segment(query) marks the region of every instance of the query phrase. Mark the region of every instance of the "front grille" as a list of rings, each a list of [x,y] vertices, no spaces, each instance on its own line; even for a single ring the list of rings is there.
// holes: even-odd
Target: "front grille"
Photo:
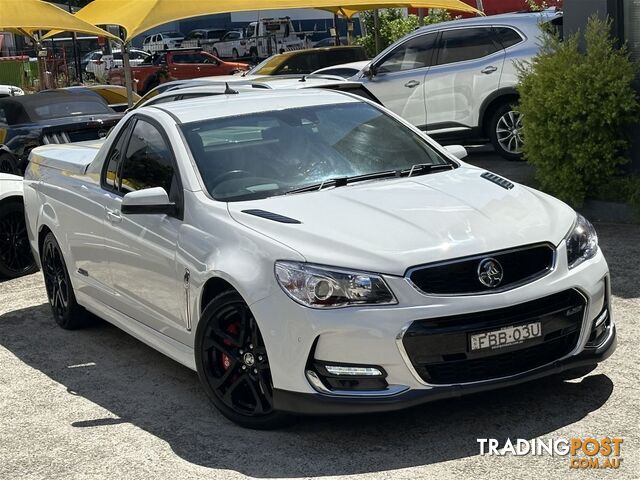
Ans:
[[[423,320],[414,321],[403,336],[402,344],[415,370],[425,382],[432,384],[451,384],[473,382],[514,375],[552,362],[570,353],[575,347],[579,339],[586,302],[585,298],[575,290],[569,290],[514,306],[489,311]],[[493,350],[489,349],[471,351],[469,336],[473,334],[497,330],[503,327],[538,321],[542,324],[542,336],[522,343]]]
[[[463,295],[503,291],[535,280],[545,275],[554,268],[555,250],[553,246],[545,243],[513,249],[499,251],[416,267],[408,270],[407,276],[416,288],[425,294],[444,295]],[[479,272],[480,263],[486,259],[493,259],[497,261],[502,269],[502,279],[497,285],[487,286],[481,282]]]

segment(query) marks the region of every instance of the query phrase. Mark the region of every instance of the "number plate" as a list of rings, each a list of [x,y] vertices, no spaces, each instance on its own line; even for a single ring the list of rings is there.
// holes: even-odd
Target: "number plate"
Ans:
[[[541,322],[535,322],[514,326],[508,326],[498,330],[470,335],[470,343],[472,351],[487,349],[497,349],[508,346],[515,345],[534,338],[542,336]]]

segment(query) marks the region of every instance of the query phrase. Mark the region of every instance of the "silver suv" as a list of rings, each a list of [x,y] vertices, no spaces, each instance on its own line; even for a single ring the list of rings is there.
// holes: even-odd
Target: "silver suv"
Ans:
[[[490,139],[498,153],[509,159],[520,159],[523,142],[520,115],[513,109],[518,100],[516,62],[530,60],[538,51],[543,24],[560,28],[562,21],[562,15],[554,10],[534,13],[516,13],[444,22],[418,29],[390,46],[380,54],[356,77],[388,108],[441,141]]]

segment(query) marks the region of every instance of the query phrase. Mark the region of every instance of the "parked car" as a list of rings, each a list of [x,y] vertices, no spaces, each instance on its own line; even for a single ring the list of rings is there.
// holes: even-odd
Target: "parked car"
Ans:
[[[128,99],[126,87],[115,85],[87,85],[85,86],[75,86],[56,89],[44,90],[38,94],[47,94],[52,93],[78,95],[87,95],[102,99],[110,108],[116,112],[124,112],[128,107]],[[133,102],[139,101],[140,96],[133,92]]]
[[[179,32],[163,32],[144,37],[142,49],[149,53],[153,53],[165,50],[180,48],[185,36]]]
[[[48,93],[0,99],[0,173],[7,173],[21,175],[26,167],[30,151],[35,147],[43,144],[81,142],[105,137],[107,132],[123,117],[107,106],[102,99],[87,95],[78,95],[71,98],[68,93]]]
[[[336,46],[336,41],[335,37],[330,36],[320,40],[313,45],[314,48],[320,48]],[[348,42],[346,37],[340,37],[340,45],[348,45]]]
[[[105,59],[105,55],[100,51],[95,52],[91,57],[86,66],[85,70],[92,78],[105,78],[108,68],[123,68],[123,60],[122,53],[119,49],[112,52],[112,63],[110,66]],[[130,49],[130,66],[137,66],[143,63],[149,58],[150,54],[142,50],[134,49]]]
[[[63,329],[79,328],[86,322],[85,308],[197,372],[205,390],[222,414],[239,424],[255,428],[273,428],[290,420],[290,412],[310,414],[378,412],[505,386],[554,374],[580,376],[613,353],[616,344],[607,265],[591,224],[559,200],[458,160],[466,154],[464,147],[441,147],[406,121],[374,103],[348,93],[316,90],[254,90],[145,107],[130,112],[97,150],[79,145],[50,145],[33,150],[23,186],[30,244],[42,269],[54,319]]]
[[[150,92],[132,108],[138,108],[172,102],[216,95],[233,95],[240,92],[253,89],[290,90],[306,89],[310,88],[332,90],[346,92],[365,98],[378,104],[380,103],[361,83],[348,81],[332,77],[314,76],[308,76],[304,78],[276,77],[267,77],[255,79],[243,79],[232,83],[219,81],[214,77],[182,82],[172,82],[161,92]]]
[[[142,95],[165,81],[196,78],[206,76],[225,75],[248,70],[247,64],[235,62],[226,62],[200,49],[179,49],[156,53],[140,65],[131,69],[135,85],[135,90]],[[108,73],[109,83],[123,86],[125,82],[123,69],[112,69]]]
[[[332,75],[341,77],[347,79],[355,76],[362,71],[370,64],[369,60],[354,62],[322,68],[313,72],[313,74],[318,75]]]
[[[182,48],[203,48],[203,50],[211,52],[212,44],[221,40],[227,32],[227,29],[196,29],[188,33],[181,45]]]
[[[12,85],[0,85],[0,98],[10,97],[15,96],[20,96],[24,95],[24,91],[20,88]]]
[[[529,60],[538,53],[541,40],[541,24],[562,24],[562,14],[554,11],[533,13],[518,13],[443,22],[418,29],[390,46],[375,58],[368,67],[354,78],[362,82],[390,109],[437,139],[470,141],[489,138],[498,153],[507,159],[521,159],[523,143],[521,119],[515,107],[518,102],[516,63]]]
[[[22,177],[8,174],[0,173],[0,277],[9,278],[14,278],[34,272],[37,268],[33,258],[27,235],[23,202],[23,196]]]
[[[214,56],[221,58],[231,58],[235,60],[248,56],[247,41],[242,32],[238,31],[228,31],[221,40],[212,44],[211,51]]]
[[[325,67],[347,63],[367,60],[367,55],[365,49],[360,46],[335,46],[337,47],[315,48],[290,51],[272,56],[262,62],[251,69],[247,74],[254,75],[277,75],[308,74]]]

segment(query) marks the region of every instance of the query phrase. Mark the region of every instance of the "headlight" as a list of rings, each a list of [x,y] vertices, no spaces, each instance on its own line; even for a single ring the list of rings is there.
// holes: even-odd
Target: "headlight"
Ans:
[[[569,269],[573,268],[585,261],[595,256],[598,250],[598,239],[595,229],[592,224],[581,215],[577,213],[577,219],[572,229],[566,237],[566,241],[568,264]]]
[[[330,269],[305,263],[278,261],[275,265],[275,276],[280,286],[293,300],[305,306],[317,308],[332,308],[352,305],[389,304],[397,303],[396,299],[382,278],[378,275],[361,272],[355,272],[336,269]]]

